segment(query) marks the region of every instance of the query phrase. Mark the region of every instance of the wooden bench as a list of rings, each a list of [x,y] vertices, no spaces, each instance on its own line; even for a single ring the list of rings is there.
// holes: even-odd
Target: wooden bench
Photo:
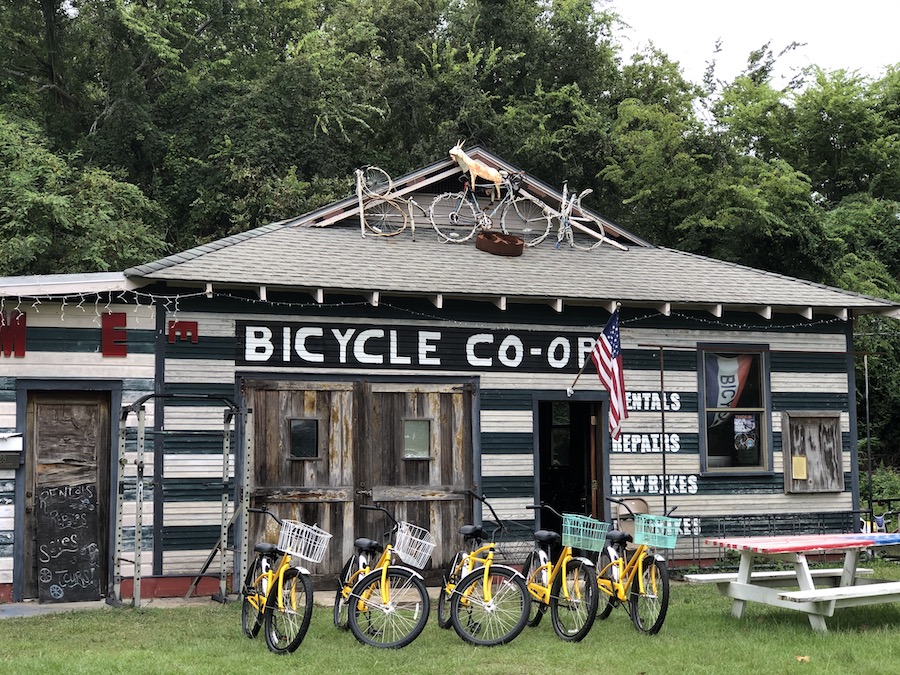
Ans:
[[[752,571],[751,576],[751,582],[796,582],[798,576],[794,570]],[[736,582],[738,578],[738,573],[699,573],[683,575],[685,580],[692,583],[723,583]],[[825,569],[811,569],[810,573],[813,578],[834,579],[839,580],[843,573],[842,568],[829,568]],[[873,574],[873,570],[869,568],[856,568],[856,576],[868,576]]]
[[[837,606],[850,606],[854,604],[872,604],[872,599],[883,598],[878,602],[895,602],[900,601],[900,582],[882,582],[875,583],[863,583],[858,585],[797,591],[787,591],[779,594],[779,598],[799,603],[810,602],[810,603],[835,602]],[[865,600],[865,602],[854,603],[853,600]]]

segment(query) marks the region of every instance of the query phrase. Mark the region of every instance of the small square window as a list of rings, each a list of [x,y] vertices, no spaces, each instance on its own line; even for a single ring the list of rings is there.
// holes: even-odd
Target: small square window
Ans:
[[[289,419],[290,441],[290,459],[314,459],[318,458],[318,419]]]
[[[431,442],[431,420],[409,419],[403,421],[404,444],[403,453],[403,459],[430,459],[431,455],[430,440]]]

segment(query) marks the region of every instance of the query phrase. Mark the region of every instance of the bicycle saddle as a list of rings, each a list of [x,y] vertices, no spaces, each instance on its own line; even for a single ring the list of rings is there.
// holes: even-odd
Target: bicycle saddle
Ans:
[[[547,530],[539,530],[533,533],[534,540],[542,544],[555,544],[560,540],[560,536],[558,532]]]
[[[475,525],[464,525],[459,530],[459,532],[466,540],[471,539],[482,540],[486,537],[482,527]]]
[[[384,546],[378,541],[362,537],[355,539],[354,546],[361,551],[370,553],[375,552],[381,552],[384,550]]]
[[[606,536],[609,541],[613,544],[623,545],[633,541],[633,537],[631,534],[617,530],[609,530]]]
[[[277,553],[277,548],[276,544],[269,543],[265,542],[261,542],[254,545],[255,552],[265,555],[273,555]]]

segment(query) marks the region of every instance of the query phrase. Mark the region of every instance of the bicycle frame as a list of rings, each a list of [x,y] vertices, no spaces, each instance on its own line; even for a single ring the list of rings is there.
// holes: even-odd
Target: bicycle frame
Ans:
[[[547,557],[546,561],[536,568],[530,579],[527,580],[527,587],[532,597],[543,604],[550,604],[551,590],[557,577],[561,574],[565,575],[568,563],[574,559],[571,547],[564,545],[555,563],[550,560],[549,554],[540,547],[535,550]],[[547,585],[542,584],[536,580],[538,574],[546,568],[547,574]],[[563,584],[563,595],[567,600],[571,599],[567,587]]]
[[[627,601],[629,589],[637,576],[638,592],[642,594],[647,591],[643,586],[643,562],[650,554],[650,550],[645,544],[641,544],[625,559],[619,555],[613,546],[608,546],[607,551],[610,557],[610,563],[598,572],[598,587],[602,592],[623,602]],[[609,570],[613,570],[612,579],[605,578],[604,574]]]

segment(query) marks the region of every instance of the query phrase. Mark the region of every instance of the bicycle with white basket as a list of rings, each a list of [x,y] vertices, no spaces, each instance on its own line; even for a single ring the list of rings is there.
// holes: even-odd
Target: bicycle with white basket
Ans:
[[[346,562],[340,574],[339,585],[334,602],[334,622],[337,627],[350,630],[360,643],[381,648],[401,648],[411,643],[424,629],[430,609],[430,599],[422,576],[419,572],[429,561],[436,543],[431,534],[425,529],[404,521],[397,521],[389,511],[379,506],[362,505],[360,509],[384,512],[394,524],[386,536],[396,533],[394,543],[383,545],[380,541],[364,537],[357,538],[354,543],[355,552]]]
[[[265,508],[249,508],[250,512],[265,514],[280,524],[278,544],[263,542],[255,544],[256,557],[247,572],[242,589],[242,629],[249,638],[256,638],[261,627],[265,626],[265,640],[270,651],[280,654],[293,652],[297,649],[308,631],[313,607],[313,589],[309,570],[295,563],[294,558],[317,563],[322,561],[326,547],[332,535],[315,526],[292,520],[282,520]]]

